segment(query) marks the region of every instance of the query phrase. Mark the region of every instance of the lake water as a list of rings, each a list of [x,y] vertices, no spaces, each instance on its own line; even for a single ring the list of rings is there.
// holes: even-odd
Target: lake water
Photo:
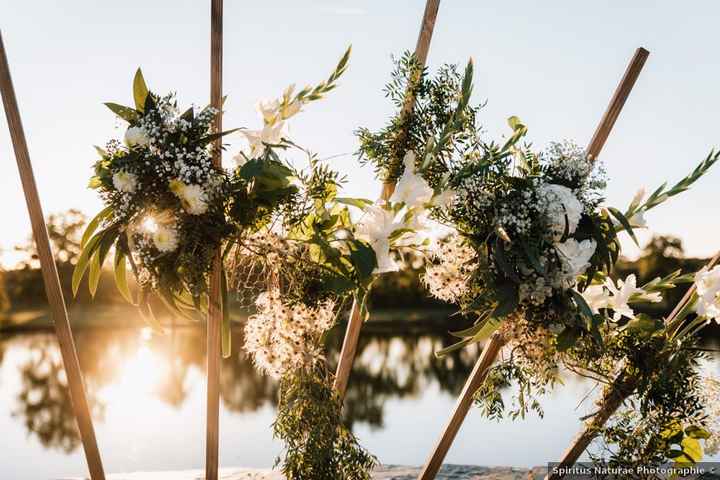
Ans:
[[[76,343],[94,411],[97,436],[107,472],[201,468],[204,464],[205,374],[205,340],[202,328],[190,326],[160,337],[143,328],[89,328],[76,330]],[[447,343],[436,327],[394,319],[366,325],[345,408],[362,443],[385,464],[422,465],[452,410],[457,395],[478,356],[478,349],[467,349],[451,357],[436,359],[432,352]],[[64,384],[64,376],[54,334],[44,332],[0,335],[0,480],[50,479],[83,475],[87,471]],[[576,378],[566,378],[565,385],[543,399],[545,419],[532,415],[525,420],[496,422],[484,419],[472,409],[446,461],[455,464],[535,466],[557,459],[579,427],[578,418],[592,408],[591,400],[577,406],[590,390],[591,384]],[[223,363],[221,386],[222,401],[220,443],[221,464],[226,466],[271,467],[281,447],[271,436],[276,387],[269,379],[259,376],[239,350],[240,330],[235,333],[234,355]],[[720,365],[716,359],[705,366],[717,373]]]

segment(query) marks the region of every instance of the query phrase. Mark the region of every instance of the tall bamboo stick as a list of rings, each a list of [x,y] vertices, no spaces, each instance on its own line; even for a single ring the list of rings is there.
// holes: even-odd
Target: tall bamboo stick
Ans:
[[[214,258],[210,281],[210,287],[207,322],[207,389],[206,450],[206,480],[217,480],[218,476],[219,452],[219,425],[221,350],[221,325],[223,318],[223,307],[221,297],[221,281],[222,267],[219,249]],[[223,0],[211,0],[211,103],[218,111],[214,121],[214,131],[222,132],[222,79],[223,57]],[[221,139],[216,139],[213,146],[213,165],[221,167]]]
[[[431,480],[435,478],[473,402],[473,396],[477,389],[484,381],[491,366],[505,343],[505,339],[499,332],[495,332],[488,341],[476,365],[466,383],[457,402],[450,419],[420,475],[418,480]],[[649,54],[647,50],[638,47],[616,90],[587,149],[587,154],[593,158],[598,156],[613,127],[626,100],[630,93]]]
[[[604,391],[598,410],[585,424],[563,455],[557,466],[558,470],[572,466],[587,448],[602,428],[617,410],[635,391],[637,384],[637,379],[621,373]],[[690,301],[696,289],[694,283],[664,322],[668,324],[673,322]],[[557,480],[565,476],[551,471],[545,478],[549,480]],[[708,269],[712,268],[720,259],[720,251],[707,264]]]
[[[87,462],[91,480],[104,480],[105,476],[92,422],[90,411],[83,384],[82,376],[58,273],[51,247],[40,201],[13,85],[1,32],[0,33],[0,87],[5,111],[34,236],[41,267],[44,284],[66,373],[71,400]]]
[[[356,352],[363,320],[360,310],[360,305],[356,298],[352,306],[336,372],[334,383],[334,388],[342,400],[345,395]],[[439,8],[440,0],[427,0],[415,51],[415,56],[418,62],[424,67],[426,61]],[[411,114],[415,103],[415,97],[408,90],[400,116],[406,117]],[[395,181],[382,183],[381,200],[388,200],[394,191]]]

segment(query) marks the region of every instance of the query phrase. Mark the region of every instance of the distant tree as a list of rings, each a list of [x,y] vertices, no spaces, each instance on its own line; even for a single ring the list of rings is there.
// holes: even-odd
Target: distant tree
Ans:
[[[81,253],[80,245],[83,232],[88,219],[80,210],[70,209],[64,212],[50,214],[46,221],[48,233],[56,260],[59,264],[74,264]],[[15,247],[16,251],[24,253],[26,258],[21,262],[23,266],[30,268],[39,268],[37,250],[34,239],[31,235],[24,244]]]

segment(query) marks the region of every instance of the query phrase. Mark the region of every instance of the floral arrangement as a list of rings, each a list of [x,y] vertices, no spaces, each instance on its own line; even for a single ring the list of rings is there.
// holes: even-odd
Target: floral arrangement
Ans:
[[[720,160],[720,154],[713,152],[689,175],[669,188],[665,183],[646,198],[641,190],[624,211],[604,205],[605,174],[602,166],[571,142],[553,143],[540,153],[522,142],[528,130],[516,116],[509,119],[511,134],[502,143],[486,142],[475,122],[479,107],[469,106],[472,83],[472,62],[461,77],[453,66],[443,67],[434,79],[409,55],[401,57],[386,91],[397,106],[403,106],[402,90],[408,89],[417,101],[416,110],[407,120],[400,111],[386,127],[374,133],[367,129],[360,129],[361,161],[372,163],[383,180],[400,179],[410,185],[427,185],[441,201],[428,207],[429,218],[451,229],[449,234],[430,245],[423,281],[433,296],[459,305],[462,313],[474,322],[465,330],[453,333],[460,341],[437,353],[442,355],[500,332],[505,344],[505,359],[491,370],[475,397],[486,415],[499,418],[506,411],[500,388],[519,385],[513,417],[524,416],[529,409],[543,411],[534,396],[554,386],[560,366],[603,382],[613,378],[623,364],[644,387],[637,391],[643,404],[643,414],[684,419],[686,424],[667,446],[705,437],[702,405],[694,377],[698,376],[693,334],[680,339],[660,324],[635,314],[631,304],[661,301],[662,292],[688,280],[688,276],[674,274],[638,287],[634,276],[615,282],[610,277],[620,253],[619,233],[625,232],[635,240],[634,229],[645,227],[644,213],[686,190]],[[650,449],[657,455],[668,455],[669,449],[655,445]],[[670,428],[670,423],[655,421],[652,428]],[[406,153],[417,160],[409,163],[398,162]],[[657,342],[647,342],[649,325],[656,325],[650,336]],[[628,448],[620,455],[628,459]]]
[[[89,287],[92,294],[96,291],[102,265],[113,247],[115,251],[114,267],[117,286],[125,298],[134,303],[125,273],[129,262],[141,291],[138,303],[146,318],[155,323],[148,298],[150,292],[156,292],[174,310],[183,311],[206,302],[207,279],[213,257],[232,229],[225,213],[225,199],[229,185],[228,173],[212,163],[212,141],[230,132],[212,132],[212,121],[219,112],[210,106],[198,111],[192,107],[180,113],[174,94],[160,96],[148,90],[142,74],[139,69],[135,76],[133,88],[135,108],[109,103],[105,105],[128,124],[123,142],[111,139],[104,148],[97,148],[100,158],[94,166],[95,174],[90,181],[90,188],[97,190],[106,206],[89,224],[82,240],[83,249],[73,276],[73,292],[77,292],[82,279],[89,268]]]

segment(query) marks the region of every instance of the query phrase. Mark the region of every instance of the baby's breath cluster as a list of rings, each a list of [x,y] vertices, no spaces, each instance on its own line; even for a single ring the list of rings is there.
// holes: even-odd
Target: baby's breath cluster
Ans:
[[[422,282],[433,296],[449,303],[454,303],[467,294],[469,286],[468,282],[472,273],[477,267],[476,252],[461,236],[454,234],[444,239],[433,252],[433,263],[428,263],[422,278]]]

